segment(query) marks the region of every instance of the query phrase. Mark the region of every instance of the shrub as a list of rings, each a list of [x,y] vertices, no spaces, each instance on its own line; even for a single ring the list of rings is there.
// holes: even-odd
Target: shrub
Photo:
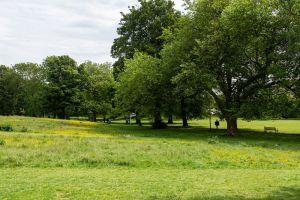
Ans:
[[[1,126],[0,127],[0,131],[10,132],[14,130],[13,129],[11,125],[3,125]]]
[[[5,140],[1,139],[0,140],[0,146],[4,146],[6,144]]]

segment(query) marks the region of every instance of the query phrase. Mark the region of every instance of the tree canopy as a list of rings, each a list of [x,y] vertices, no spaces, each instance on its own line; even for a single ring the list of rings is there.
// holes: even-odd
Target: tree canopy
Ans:
[[[233,135],[237,133],[237,118],[241,117],[240,109],[242,105],[246,103],[258,92],[262,89],[272,87],[280,84],[289,79],[289,73],[299,67],[299,62],[295,61],[300,57],[298,52],[293,49],[298,49],[299,43],[294,43],[299,40],[299,22],[288,9],[286,2],[276,0],[270,1],[230,0],[200,0],[193,5],[185,23],[178,29],[174,39],[173,46],[179,46],[184,53],[184,47],[188,46],[189,52],[185,52],[184,58],[179,60],[181,68],[180,76],[187,76],[192,75],[197,83],[204,88],[214,99],[227,122],[228,134]],[[290,2],[289,6],[295,6],[298,2]],[[293,62],[289,59],[293,57]],[[174,59],[178,60],[178,56]]]
[[[115,84],[110,64],[102,64],[92,63],[90,60],[80,65],[83,69],[86,76],[87,86],[86,84],[86,89],[83,93],[84,97],[84,108],[87,113],[92,115],[91,117],[92,121],[96,121],[98,115],[102,115],[105,118],[108,114],[112,112],[112,107],[113,99]]]
[[[114,73],[115,77],[118,77],[120,73],[124,71],[124,63],[125,59],[133,58],[135,51],[143,52],[158,58],[160,50],[164,47],[163,46],[164,41],[162,37],[163,31],[174,24],[180,15],[179,12],[174,9],[174,2],[170,0],[138,0],[139,5],[129,7],[129,12],[126,13],[122,12],[122,17],[120,21],[119,26],[117,30],[119,37],[115,39],[112,47],[111,52],[113,57],[118,59],[114,65]]]
[[[150,114],[154,119],[153,127],[158,128],[165,126],[162,122],[162,112],[165,95],[164,81],[163,73],[160,67],[160,60],[149,55],[141,53],[136,53],[133,59],[127,60],[125,62],[125,72],[121,76],[120,81],[118,84],[117,96],[119,104],[124,111],[128,111],[133,112]]]

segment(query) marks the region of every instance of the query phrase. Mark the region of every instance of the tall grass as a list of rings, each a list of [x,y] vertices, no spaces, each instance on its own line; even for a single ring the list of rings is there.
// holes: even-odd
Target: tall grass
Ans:
[[[11,124],[14,132],[0,132],[0,199],[93,199],[97,198],[106,199],[266,199],[279,199],[285,197],[292,199],[299,194],[300,176],[300,135],[297,134],[299,125],[298,121],[292,120],[240,122],[240,128],[241,135],[237,137],[225,137],[223,129],[208,131],[208,120],[191,121],[191,127],[187,129],[181,128],[180,124],[176,124],[165,130],[153,130],[147,125],[143,127],[125,125],[119,121],[112,124],[96,123],[72,120],[68,121],[19,117],[0,117],[0,124]],[[276,122],[278,128],[286,131],[280,134],[269,133],[265,134],[261,127],[265,124],[269,126]]]

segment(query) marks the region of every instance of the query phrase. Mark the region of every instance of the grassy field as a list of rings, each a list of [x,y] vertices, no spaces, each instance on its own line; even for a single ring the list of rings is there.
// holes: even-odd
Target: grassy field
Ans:
[[[0,117],[0,125],[12,125],[14,132],[0,132],[0,199],[150,199],[218,199],[300,199],[300,120],[255,121],[249,122],[239,121],[241,135],[233,138],[224,136],[224,130],[207,131],[208,120],[199,120],[191,122],[192,127],[187,129],[180,128],[180,123],[165,130],[153,130],[148,126],[141,127],[124,125],[119,122],[111,125],[72,120],[68,121],[19,117]],[[276,126],[281,134],[263,134],[263,126]],[[221,121],[221,128],[225,128],[225,123]]]

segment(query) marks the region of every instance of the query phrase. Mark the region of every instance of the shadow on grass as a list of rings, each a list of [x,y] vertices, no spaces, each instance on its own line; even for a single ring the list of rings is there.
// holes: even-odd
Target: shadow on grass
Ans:
[[[279,189],[281,190],[276,191],[272,194],[266,197],[258,198],[260,197],[254,198],[253,197],[251,198],[247,197],[238,195],[230,196],[225,196],[227,195],[221,196],[209,196],[209,197],[204,195],[197,197],[188,198],[188,200],[208,200],[206,199],[213,200],[225,200],[223,199],[230,200],[277,200],[283,200],[287,199],[292,200],[298,200],[300,197],[300,188],[295,186],[296,187],[284,187]],[[149,198],[149,200],[179,200],[183,199],[183,198],[176,196],[174,196],[170,195],[172,196],[158,197],[154,196],[154,197]]]
[[[156,130],[152,129],[150,125],[146,125],[141,127],[134,125],[128,125],[117,123],[113,123],[108,125],[99,124],[92,128],[93,132],[97,133],[113,135],[119,137],[125,137],[129,136],[134,137],[155,138],[164,139],[170,138],[171,139],[178,139],[194,141],[209,140],[212,138],[218,140],[215,142],[226,143],[233,145],[258,146],[266,148],[287,150],[292,149],[300,149],[300,135],[294,134],[278,134],[272,133],[256,132],[252,130],[246,129],[241,129],[239,135],[234,137],[229,137],[225,135],[226,130],[222,129],[216,130],[214,129],[210,132],[206,127],[200,126],[192,126],[188,128],[183,128],[179,125],[174,124],[166,129],[160,130]]]

